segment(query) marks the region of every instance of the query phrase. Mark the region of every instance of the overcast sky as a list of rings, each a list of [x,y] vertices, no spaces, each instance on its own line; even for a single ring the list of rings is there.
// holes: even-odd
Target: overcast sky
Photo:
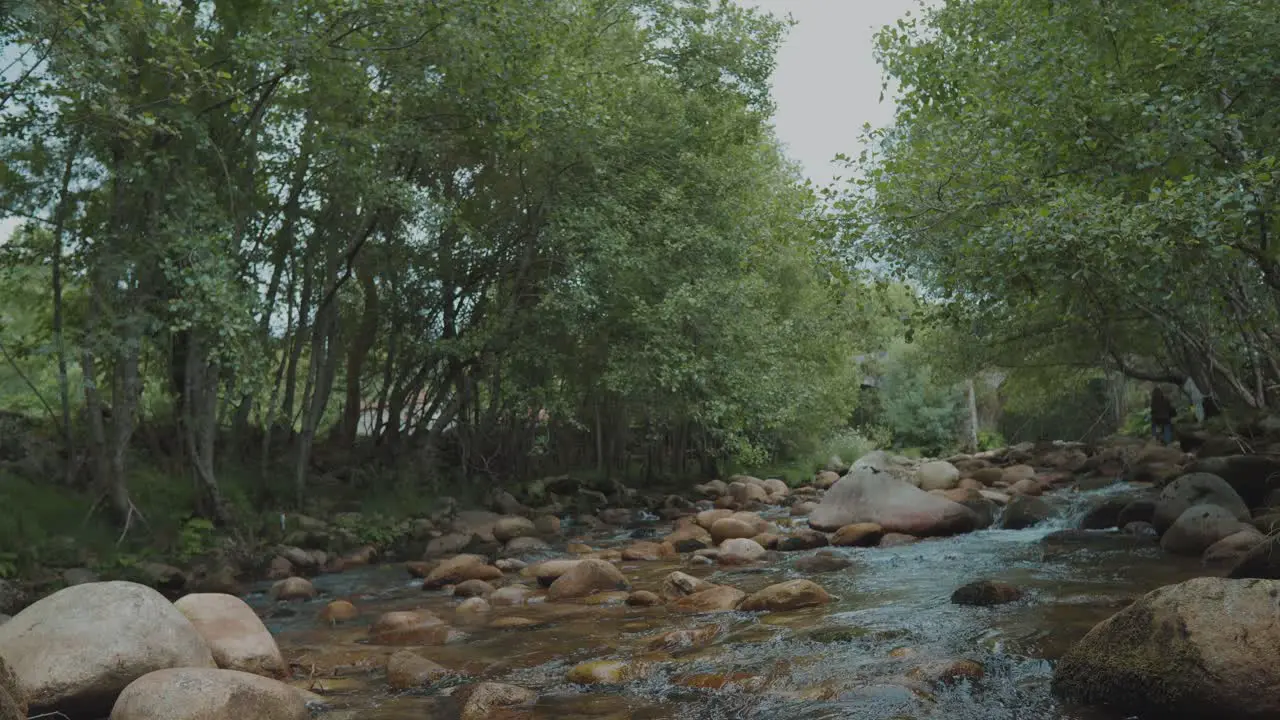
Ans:
[[[857,139],[865,122],[880,128],[893,120],[892,99],[880,100],[882,74],[872,55],[872,36],[882,26],[893,23],[909,11],[918,12],[919,0],[737,0],[741,5],[758,7],[780,16],[791,15],[798,24],[792,28],[779,53],[773,84],[777,111],[776,125],[779,137],[787,146],[788,154],[802,163],[808,175],[816,184],[825,185],[841,170],[829,161],[840,152],[854,157],[861,149]]]
[[[742,5],[759,7],[780,16],[792,15],[796,22],[780,51],[774,79],[774,95],[777,106],[776,128],[790,155],[802,163],[807,175],[819,185],[825,185],[840,171],[830,161],[838,152],[854,156],[859,150],[858,137],[864,122],[879,127],[889,124],[894,110],[890,98],[880,101],[882,74],[872,55],[872,36],[877,29],[918,8],[919,0],[738,0]],[[0,219],[0,238],[7,238],[16,221]]]

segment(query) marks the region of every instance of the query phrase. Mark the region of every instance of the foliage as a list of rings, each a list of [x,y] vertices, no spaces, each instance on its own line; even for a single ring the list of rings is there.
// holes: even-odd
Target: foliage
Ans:
[[[218,530],[285,501],[302,508],[333,480],[350,494],[421,498],[451,484],[477,492],[577,467],[650,479],[719,473],[727,463],[758,465],[803,453],[846,423],[860,380],[851,359],[895,335],[912,294],[853,274],[821,198],[786,160],[770,127],[769,81],[786,22],[719,0],[485,0],[326,2],[34,0],[0,27],[15,60],[0,96],[0,208],[31,220],[0,256],[0,340],[13,356],[0,375],[7,406],[67,423],[62,459],[86,458],[72,485],[114,509],[116,524],[161,535],[182,553],[195,553]],[[373,542],[394,531],[389,523],[351,530]]]
[[[956,384],[943,381],[929,361],[929,357],[920,345],[899,341],[890,346],[888,354],[884,361],[881,387],[882,421],[892,434],[895,447],[917,447],[929,454],[937,454],[957,446],[964,408],[962,389]]]
[[[899,92],[894,126],[868,134],[869,150],[854,162],[860,179],[839,204],[846,233],[897,271],[917,279],[940,304],[936,319],[973,335],[973,361],[1022,371],[1036,367],[1107,368],[1141,379],[1179,382],[1188,377],[1223,401],[1258,406],[1272,401],[1279,378],[1280,260],[1270,239],[1277,229],[1274,147],[1280,124],[1274,77],[1278,62],[1267,39],[1280,29],[1280,10],[1271,4],[1217,0],[1058,3],[1011,0],[949,0],[878,34],[878,56]]]

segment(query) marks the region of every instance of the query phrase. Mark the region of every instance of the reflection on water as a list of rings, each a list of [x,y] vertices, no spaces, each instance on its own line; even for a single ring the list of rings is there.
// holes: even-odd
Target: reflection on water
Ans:
[[[849,558],[854,565],[842,571],[809,576],[837,598],[827,607],[788,613],[681,616],[656,608],[542,602],[514,608],[498,608],[479,619],[454,614],[455,601],[439,592],[425,592],[396,565],[320,577],[314,582],[327,598],[291,607],[283,616],[260,594],[251,595],[291,661],[315,674],[314,683],[338,708],[329,717],[389,720],[456,717],[457,708],[439,694],[389,694],[379,670],[393,649],[364,643],[368,623],[383,611],[425,606],[467,634],[461,642],[421,650],[425,655],[472,678],[504,681],[540,690],[538,706],[511,717],[542,719],[637,719],[816,720],[854,717],[875,720],[895,718],[1115,720],[1058,706],[1048,690],[1053,661],[1092,626],[1151,589],[1206,573],[1197,562],[1162,556],[1157,546],[1108,531],[1054,535],[1074,525],[1092,502],[1133,490],[1122,484],[1089,493],[1066,492],[1047,498],[1059,508],[1058,520],[1019,531],[991,530],[886,549],[826,548]],[[656,589],[664,575],[676,569],[751,592],[773,583],[806,576],[795,569],[795,561],[811,552],[780,555],[763,570],[720,569],[677,562],[623,564],[636,589]],[[622,659],[634,662],[638,677],[621,688],[585,688],[564,682],[568,668],[587,659]],[[1027,593],[1024,601],[988,609],[952,605],[948,598],[956,587],[979,578],[1013,583]],[[718,624],[720,632],[711,646],[666,653],[646,648],[655,632]],[[325,599],[348,597],[363,610],[362,621],[333,629],[316,622],[315,615]],[[982,663],[982,679],[939,683],[939,669],[964,659]],[[485,626],[490,619],[516,615],[538,623],[525,630],[497,630]],[[595,547],[620,546],[630,541],[625,532],[593,539]]]

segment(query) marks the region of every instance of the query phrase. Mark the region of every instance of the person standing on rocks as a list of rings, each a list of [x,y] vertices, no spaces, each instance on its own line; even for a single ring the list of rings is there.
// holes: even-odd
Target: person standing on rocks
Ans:
[[[1158,385],[1151,391],[1150,412],[1153,436],[1164,445],[1170,445],[1173,440],[1173,419],[1176,413],[1173,405]]]

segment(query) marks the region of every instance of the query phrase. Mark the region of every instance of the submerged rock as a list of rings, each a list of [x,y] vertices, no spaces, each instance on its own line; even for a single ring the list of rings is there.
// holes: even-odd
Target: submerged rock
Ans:
[[[744,611],[785,611],[821,605],[831,602],[832,598],[822,587],[808,580],[802,579],[771,585],[744,599],[737,609]]]
[[[578,562],[549,586],[547,597],[551,601],[585,597],[600,591],[629,590],[630,584],[619,570],[612,563],[595,559],[585,559]]]
[[[795,563],[796,570],[807,573],[818,574],[840,571],[850,567],[854,564],[848,559],[831,551],[821,551],[811,556],[800,558]]]
[[[1009,584],[988,580],[980,580],[963,585],[952,593],[951,600],[953,604],[976,606],[990,606],[1014,602],[1022,598],[1023,594],[1021,590]]]
[[[1052,688],[1069,701],[1108,707],[1118,712],[1171,719],[1219,717],[1246,720],[1280,717],[1280,665],[1275,660],[1280,641],[1280,615],[1276,611],[1276,597],[1280,595],[1280,581],[1200,578],[1157,589],[1093,628],[1056,665]]]
[[[452,696],[459,704],[461,708],[460,720],[487,720],[497,715],[494,711],[503,708],[530,706],[536,702],[538,696],[536,692],[519,686],[494,682],[483,682],[459,688]]]
[[[745,592],[729,586],[714,586],[674,601],[668,607],[679,612],[694,613],[706,613],[732,611],[739,605],[746,596]]]
[[[1027,495],[1019,495],[1012,498],[1006,507],[1001,518],[1000,527],[1009,530],[1018,530],[1032,527],[1053,517],[1054,513],[1051,507],[1042,499]]]
[[[451,674],[449,670],[433,661],[408,650],[401,650],[391,655],[387,660],[386,673],[388,684],[394,689],[403,690],[432,684]]]

